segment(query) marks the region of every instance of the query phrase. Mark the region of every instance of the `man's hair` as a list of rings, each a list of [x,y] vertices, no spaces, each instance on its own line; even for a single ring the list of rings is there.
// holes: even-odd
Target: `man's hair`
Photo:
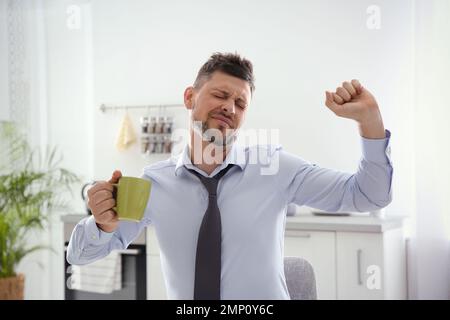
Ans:
[[[194,87],[199,88],[204,84],[204,82],[210,79],[215,71],[219,71],[224,73],[241,79],[247,81],[250,87],[252,94],[255,89],[253,71],[253,67],[252,63],[248,60],[242,57],[236,53],[214,53],[208,60],[200,69],[194,83]]]

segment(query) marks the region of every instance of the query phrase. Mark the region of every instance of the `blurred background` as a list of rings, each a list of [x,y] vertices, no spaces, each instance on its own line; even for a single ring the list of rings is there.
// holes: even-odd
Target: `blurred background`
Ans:
[[[181,151],[182,142],[175,139],[169,149],[148,151],[141,123],[153,120],[172,123],[171,132],[188,127],[188,111],[182,106],[184,89],[192,84],[199,68],[213,52],[238,52],[253,62],[256,79],[256,91],[243,129],[279,129],[279,142],[286,150],[321,166],[352,172],[356,171],[361,155],[360,138],[356,122],[336,117],[324,104],[326,90],[333,91],[344,81],[356,78],[377,97],[386,129],[391,131],[392,160],[394,168],[393,201],[383,212],[383,219],[401,219],[402,240],[397,249],[388,249],[390,238],[383,238],[379,255],[383,264],[400,250],[403,257],[397,270],[391,277],[404,279],[394,290],[399,295],[355,295],[350,298],[450,299],[450,137],[448,91],[450,68],[450,3],[445,0],[393,0],[230,1],[82,0],[0,0],[0,121],[16,124],[32,146],[42,149],[48,145],[57,146],[63,156],[63,166],[77,174],[80,180],[66,195],[71,208],[54,212],[44,231],[29,236],[28,242],[50,244],[56,251],[37,251],[25,257],[18,266],[18,271],[25,273],[25,299],[67,299],[64,261],[64,216],[71,214],[87,215],[80,193],[85,182],[108,179],[114,169],[121,169],[124,175],[140,176],[144,165],[162,160]],[[330,275],[333,287],[321,289],[321,270],[327,267],[314,262],[319,284],[319,298],[344,299],[347,288],[339,274],[339,251],[332,253],[338,263]],[[118,150],[117,139],[126,114],[137,139],[123,150]],[[295,208],[295,216],[299,218],[310,213],[309,208]],[[333,248],[339,247],[339,230],[326,229],[333,232]],[[143,106],[138,108],[114,108],[118,106]],[[147,285],[152,286],[151,275],[147,274]],[[147,288],[147,299],[154,294]],[[390,272],[382,268],[382,277]],[[384,221],[377,224],[383,231]]]

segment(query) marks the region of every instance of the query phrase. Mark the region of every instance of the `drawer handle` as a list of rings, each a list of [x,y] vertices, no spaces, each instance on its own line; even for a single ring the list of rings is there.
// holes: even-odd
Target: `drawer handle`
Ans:
[[[311,234],[309,233],[305,233],[291,232],[293,233],[289,232],[286,232],[286,236],[302,238],[311,238]]]
[[[363,250],[359,249],[357,251],[357,277],[358,285],[362,285],[363,284],[361,271],[362,271],[361,263],[362,255],[362,251]]]

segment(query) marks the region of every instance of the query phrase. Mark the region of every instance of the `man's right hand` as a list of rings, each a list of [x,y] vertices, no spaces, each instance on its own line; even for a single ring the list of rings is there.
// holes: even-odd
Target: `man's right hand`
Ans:
[[[110,180],[108,181],[100,181],[95,183],[94,186],[89,189],[87,193],[89,201],[88,202],[88,206],[92,213],[98,227],[105,232],[112,232],[117,229],[119,220],[118,221],[117,213],[112,209],[116,204],[113,194],[114,187],[113,184],[117,183],[122,176],[121,170],[114,171]]]

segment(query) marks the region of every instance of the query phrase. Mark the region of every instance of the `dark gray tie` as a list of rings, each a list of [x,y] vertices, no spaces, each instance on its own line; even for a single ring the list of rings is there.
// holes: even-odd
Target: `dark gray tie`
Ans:
[[[205,177],[191,169],[187,169],[192,173],[198,177],[205,187],[208,192],[209,196],[208,206],[202,221],[199,232],[197,246],[195,272],[194,295],[194,300],[220,300],[221,257],[221,220],[220,213],[217,202],[217,188],[220,178],[234,165],[230,164],[212,178]]]

